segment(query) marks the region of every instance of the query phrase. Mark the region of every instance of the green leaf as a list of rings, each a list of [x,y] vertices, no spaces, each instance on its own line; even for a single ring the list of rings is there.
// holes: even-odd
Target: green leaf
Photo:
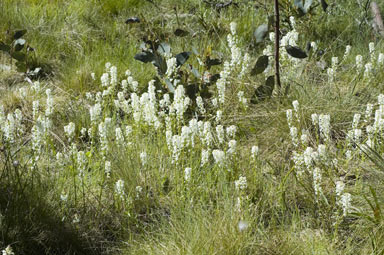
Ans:
[[[295,0],[294,3],[295,6],[299,14],[299,16],[304,16],[306,12],[304,7],[303,0]]]
[[[169,55],[171,51],[171,49],[170,45],[164,42],[162,42],[159,46],[157,50],[157,52],[163,55]]]
[[[174,31],[174,35],[180,37],[184,37],[188,35],[189,33],[188,31],[181,29],[177,28],[179,29],[177,29]]]
[[[0,50],[6,52],[8,52],[9,54],[11,47],[8,45],[7,45],[4,43],[0,41]]]
[[[21,62],[19,61],[15,64],[17,68],[18,73],[19,72],[23,72],[23,73],[27,72],[27,67],[25,63],[26,62]]]
[[[152,62],[154,59],[155,58],[153,53],[149,52],[142,52],[137,54],[134,56],[134,60],[135,59],[144,63]]]
[[[172,93],[176,92],[175,91],[175,89],[172,83],[169,79],[165,79],[165,82],[167,86],[169,91]]]
[[[190,84],[185,87],[185,92],[188,97],[194,101],[196,99],[197,95],[199,92],[199,85],[195,84]]]
[[[15,51],[19,51],[22,50],[26,42],[24,39],[20,38],[21,39],[17,39],[14,43],[14,47]]]
[[[184,64],[189,58],[189,56],[193,53],[189,52],[183,52],[176,55],[177,66],[180,66]]]
[[[269,76],[266,81],[265,85],[263,85],[259,87],[255,90],[255,95],[258,100],[261,101],[272,96],[273,91],[275,86],[275,77],[273,76]],[[252,99],[252,103],[255,103],[254,99],[253,101]]]
[[[125,22],[125,24],[127,24],[140,23],[140,19],[137,17],[132,17],[128,18]]]
[[[191,71],[194,76],[199,79],[201,78],[201,76],[198,70],[193,67],[191,67]]]
[[[222,61],[219,59],[212,59],[208,56],[206,60],[205,59],[205,64],[209,70],[212,67],[210,66],[218,65],[222,64]]]
[[[298,47],[297,46],[293,46],[287,45],[285,48],[288,54],[293,57],[296,58],[303,59],[308,57],[306,53]]]
[[[328,5],[325,0],[320,0],[323,11],[325,12],[328,6]]]
[[[16,40],[20,38],[25,34],[26,34],[27,30],[25,29],[21,30],[19,30],[15,31],[13,38]]]
[[[256,39],[256,43],[258,43],[262,42],[268,33],[268,26],[267,24],[263,24],[261,25],[255,30],[254,35]]]
[[[192,51],[195,55],[199,55],[199,54],[196,48],[194,47],[192,47]]]
[[[162,76],[166,73],[167,69],[167,64],[165,59],[162,55],[158,54],[155,54],[152,63],[157,69],[159,75]]]
[[[251,71],[251,75],[256,75],[262,73],[268,67],[269,61],[269,57],[264,55],[259,57],[254,67]]]
[[[304,5],[303,7],[303,0],[294,0],[294,6],[297,8],[303,9]]]
[[[309,10],[313,2],[313,0],[306,0],[304,6],[304,11],[306,14]]]
[[[12,58],[13,58],[19,61],[24,61],[26,57],[26,55],[24,53],[20,52],[12,52],[11,54]]]

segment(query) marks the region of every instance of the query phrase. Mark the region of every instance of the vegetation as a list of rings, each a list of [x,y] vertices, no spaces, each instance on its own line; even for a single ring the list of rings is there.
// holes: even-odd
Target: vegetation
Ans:
[[[318,1],[280,0],[279,67],[281,86],[276,81],[274,1],[248,0],[237,1],[117,0],[102,1],[92,0],[1,0],[0,5],[0,81],[2,94],[0,100],[0,250],[6,254],[384,254],[383,236],[384,106],[383,86],[384,50],[380,35],[373,30],[368,0],[324,0]]]

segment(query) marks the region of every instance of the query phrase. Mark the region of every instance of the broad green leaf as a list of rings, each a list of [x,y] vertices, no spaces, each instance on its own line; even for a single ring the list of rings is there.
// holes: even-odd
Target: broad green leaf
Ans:
[[[23,73],[27,72],[27,67],[25,63],[26,62],[17,61],[15,65],[16,65],[18,73],[19,72],[23,72]]]
[[[184,37],[188,35],[189,33],[188,31],[181,29],[179,29],[179,28],[174,31],[175,36],[182,37]]]
[[[15,51],[19,51],[22,50],[26,42],[24,39],[20,38],[21,39],[17,39],[14,43],[14,47]]]
[[[20,52],[12,52],[11,54],[12,58],[13,58],[19,61],[24,61],[26,57],[26,55],[24,53]]]
[[[262,42],[268,33],[268,26],[267,24],[263,24],[261,25],[255,30],[254,35],[256,39],[256,43],[258,43]]]
[[[201,76],[198,70],[193,67],[191,67],[191,71],[194,76],[199,79],[201,78]]]
[[[142,52],[137,54],[134,56],[134,60],[135,59],[142,62],[146,63],[151,62],[154,60],[154,54],[150,52]]]
[[[10,46],[0,41],[0,50],[6,52],[8,52],[9,54],[11,47]]]
[[[296,8],[298,8],[303,9],[304,5],[303,4],[303,0],[294,0],[294,4]]]
[[[313,0],[306,0],[304,6],[304,11],[306,14],[309,10],[313,2]]]
[[[19,30],[15,31],[13,38],[16,40],[20,38],[25,34],[26,34],[27,30],[25,29],[23,30]]]
[[[206,65],[209,70],[211,66],[218,65],[222,64],[222,61],[219,59],[212,59],[208,56],[206,60],[205,61],[205,65]]]
[[[183,52],[176,55],[177,66],[180,66],[184,64],[189,58],[189,56],[193,53],[189,52]]]
[[[298,47],[296,46],[292,46],[288,45],[284,48],[286,48],[287,53],[291,56],[295,58],[303,59],[308,57],[306,53]]]
[[[297,9],[299,13],[299,16],[303,16],[306,12],[304,7],[303,0],[295,0],[294,3],[294,4]]]
[[[274,89],[275,83],[275,77],[273,76],[269,76],[266,81],[265,84],[259,87],[255,90],[255,97],[260,101],[265,99],[271,97],[272,94]],[[256,101],[252,100],[253,103]]]
[[[165,59],[162,55],[158,54],[155,54],[152,63],[157,69],[159,75],[162,76],[166,73],[167,69],[167,64]]]
[[[159,46],[157,50],[157,52],[163,55],[169,55],[171,51],[171,48],[169,44],[164,42],[162,42]]]
[[[269,58],[270,57],[263,55],[259,57],[254,67],[251,71],[251,75],[256,75],[262,73],[268,66],[269,62]]]
[[[328,5],[325,0],[320,0],[323,11],[325,12],[328,6]]]
[[[125,24],[140,23],[140,19],[137,17],[132,17],[128,18],[125,22]]]
[[[165,82],[168,88],[169,92],[174,93],[175,91],[174,87],[172,83],[169,79],[165,79]]]

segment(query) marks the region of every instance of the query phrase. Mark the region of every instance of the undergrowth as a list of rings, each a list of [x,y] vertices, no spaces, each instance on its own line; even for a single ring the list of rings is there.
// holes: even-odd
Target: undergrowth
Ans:
[[[22,45],[33,47],[33,57],[45,72],[43,76],[20,71],[8,51],[2,49],[0,72],[1,97],[0,120],[0,249],[7,254],[382,254],[383,196],[383,146],[384,100],[382,85],[384,57],[381,39],[371,27],[371,16],[358,1],[329,1],[327,8],[315,7],[303,15],[290,0],[281,1],[282,14],[281,67],[282,88],[276,87],[274,81],[274,34],[267,23],[274,11],[272,3],[261,1],[234,1],[224,8],[211,1],[137,1],[131,0],[95,1],[18,1],[4,0],[0,2],[1,41],[24,29]],[[268,30],[261,36],[254,32],[264,23]],[[14,37],[9,45],[16,48]],[[290,45],[296,48],[292,56]]]

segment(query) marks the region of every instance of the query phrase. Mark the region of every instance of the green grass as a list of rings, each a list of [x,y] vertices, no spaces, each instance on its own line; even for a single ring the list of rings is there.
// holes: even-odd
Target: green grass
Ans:
[[[381,38],[372,30],[370,13],[359,6],[358,1],[331,1],[326,14],[319,6],[303,17],[296,17],[297,45],[302,48],[313,40],[324,54],[312,53],[297,69],[289,58],[281,59],[284,90],[288,86],[287,95],[281,95],[276,88],[270,98],[249,104],[256,88],[264,84],[267,74],[252,76],[249,72],[265,48],[272,43],[268,39],[256,45],[253,33],[273,12],[273,4],[265,1],[233,1],[238,3],[220,11],[203,1],[76,0],[72,1],[2,0],[0,4],[0,41],[4,41],[8,34],[19,29],[28,29],[24,37],[29,45],[34,48],[34,60],[47,74],[39,79],[41,90],[35,90],[6,54],[0,53],[0,64],[12,70],[0,70],[1,103],[5,113],[0,115],[0,251],[9,246],[18,254],[383,254],[383,179],[381,155],[384,151],[381,129],[373,138],[373,150],[359,150],[364,146],[348,142],[347,134],[352,128],[353,114],[361,113],[362,145],[368,138],[366,127],[374,124],[374,113],[378,108],[377,97],[382,91],[382,66],[375,65],[373,77],[366,77],[356,69],[355,55],[362,55],[365,63],[370,62],[369,43],[374,41],[376,57],[383,49]],[[160,100],[168,90],[165,80],[151,63],[143,63],[134,59],[143,39],[169,43],[173,57],[184,50],[194,52],[180,70],[181,81],[188,93],[193,86],[204,87],[202,80],[194,77],[188,67],[193,66],[200,73],[219,74],[223,69],[223,63],[210,68],[198,64],[209,57],[231,62],[232,58],[227,39],[232,21],[237,23],[237,44],[242,55],[248,53],[251,60],[246,75],[239,77],[242,66],[231,67],[225,94],[225,103],[215,107],[210,99],[202,95],[207,112],[199,115],[194,98],[180,121],[170,108],[160,109]],[[210,146],[206,142],[203,129],[179,151],[168,145],[167,130],[178,136],[197,114],[199,120],[210,123],[213,137]],[[301,167],[292,159],[294,151],[302,155],[309,146],[317,150],[320,144],[326,145],[327,159],[319,159],[300,176]],[[96,100],[87,98],[87,93],[103,93],[100,77],[105,73],[107,61],[117,68],[117,86],[110,86],[111,94]],[[139,84],[137,94],[144,103],[136,108],[128,101],[128,110],[121,106],[118,110],[113,100],[130,100],[133,93],[131,85],[125,90],[121,87],[128,69]],[[292,144],[286,113],[296,99],[300,103],[299,111],[294,116],[293,125],[300,135],[307,132],[308,144]],[[160,124],[158,128],[144,117],[152,103],[143,96],[152,78],[157,91],[155,111]],[[314,114],[330,114],[331,122],[330,140],[326,141],[310,117]],[[344,192],[352,194],[351,211],[344,215],[335,191],[336,182],[341,180],[345,183]],[[297,14],[291,1],[281,0],[282,35],[292,30],[288,17]],[[211,153],[208,163],[202,164],[202,150],[226,150],[227,158],[224,165],[217,164]],[[319,62],[325,61],[328,69],[334,56],[340,57],[334,83],[328,81],[327,69],[320,68]],[[222,143],[216,129],[219,124],[225,128],[236,124],[237,130],[235,137],[226,135]],[[315,167],[319,167],[321,195],[316,196],[313,173]],[[93,122],[89,111],[98,101],[101,106],[100,116]],[[19,109],[23,118],[14,131],[8,132],[12,117],[17,118]],[[53,114],[45,114],[48,107],[46,89],[52,89]],[[373,114],[366,123],[364,115],[367,103],[375,104]],[[74,138],[69,138],[63,128],[71,122],[75,124]],[[248,107],[239,104],[238,91],[243,91],[248,101]],[[242,190],[235,187],[240,177],[246,177],[247,187]],[[228,142],[233,139],[237,141],[235,153],[230,156]],[[125,24],[126,18],[138,16],[142,22],[135,24]],[[176,37],[173,32],[179,28],[189,32],[186,37]],[[257,145],[261,150],[256,158],[251,158],[251,147]],[[215,99],[219,94],[215,82],[208,89]],[[105,139],[100,134],[101,124],[109,121]],[[346,45],[352,45],[351,55],[342,61]],[[125,141],[121,146],[115,128],[121,128]],[[39,109],[33,117],[33,101],[39,101]],[[106,161],[111,163],[110,174],[105,173]],[[216,120],[217,110],[224,112],[221,120]],[[44,130],[44,120],[51,120],[51,126]],[[115,187],[123,180],[123,194]],[[185,177],[185,168],[191,168],[190,179]],[[135,120],[137,112],[141,112],[142,120]],[[348,150],[352,151],[352,158],[345,157]],[[127,126],[132,127],[132,133],[125,132]],[[142,152],[147,154],[146,161],[142,161]]]

